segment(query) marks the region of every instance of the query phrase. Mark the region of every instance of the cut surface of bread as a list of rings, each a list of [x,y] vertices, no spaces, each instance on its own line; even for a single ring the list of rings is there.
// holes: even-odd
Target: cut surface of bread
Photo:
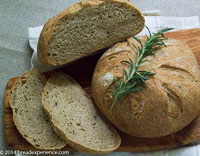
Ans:
[[[116,43],[124,40],[139,33],[143,29],[144,25],[144,19],[139,10],[131,3],[126,0],[85,0],[75,4],[63,11],[58,14],[49,20],[45,25],[41,33],[38,45],[38,55],[41,62],[52,65],[59,65],[71,62],[80,58],[88,55],[99,50],[110,46]]]
[[[67,75],[62,73],[56,73],[49,78],[49,79],[42,94],[42,101],[45,109],[50,118],[52,123],[55,127],[58,134],[64,139],[73,147],[77,150],[82,152],[91,153],[106,153],[111,152],[117,148],[118,148],[121,142],[121,138],[115,129],[101,116],[91,100],[77,82]]]
[[[17,78],[17,81],[16,81],[11,89],[9,99],[10,105],[13,111],[13,119],[16,126],[18,130],[26,140],[30,143],[35,147],[39,149],[47,150],[51,150],[60,149],[66,145],[66,141],[65,141],[59,137],[53,129],[47,115],[45,113],[42,105],[41,94],[43,90],[44,86],[46,82],[46,78],[36,70],[32,70],[23,74],[21,77]]]

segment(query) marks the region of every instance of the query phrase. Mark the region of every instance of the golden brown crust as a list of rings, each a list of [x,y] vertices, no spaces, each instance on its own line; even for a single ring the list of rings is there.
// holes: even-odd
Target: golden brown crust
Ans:
[[[121,135],[123,145],[118,148],[118,151],[127,151],[142,152],[146,152],[159,150],[172,148],[174,147],[178,147],[192,142],[198,140],[198,139],[200,136],[199,131],[200,133],[200,120],[199,115],[192,123],[185,128],[178,132],[174,134],[163,137],[158,138],[154,138],[148,139],[150,138],[140,138],[124,134],[125,133],[120,133],[120,137]],[[13,85],[17,80],[18,77],[14,77],[16,78],[12,78],[9,80],[5,89],[4,98],[5,107],[7,108],[11,108],[9,106],[9,93]],[[134,146],[131,147],[127,146],[126,148],[126,144],[128,144],[130,139],[134,141]],[[128,139],[128,143],[127,141]]]
[[[18,79],[18,77],[13,77],[15,78],[11,78],[8,82],[5,89],[4,94],[4,101],[5,105],[8,105],[6,106],[10,105],[10,100],[9,102],[10,96],[10,92],[12,87],[16,82]]]
[[[127,42],[116,44],[103,55],[98,62],[93,76],[92,85],[92,92],[95,103],[99,106],[100,109],[113,124],[121,130],[129,134],[140,137],[147,137],[149,138],[165,136],[180,130],[189,124],[197,115],[199,111],[200,83],[200,74],[198,65],[192,52],[187,45],[179,41],[169,39],[165,41],[167,47],[159,50],[156,55],[147,57],[147,60],[141,69],[154,71],[156,74],[154,77],[147,81],[147,89],[142,91],[130,94],[126,97],[121,98],[115,105],[115,106],[111,111],[110,107],[112,103],[112,97],[109,92],[112,91],[111,85],[113,84],[113,79],[105,82],[105,77],[108,73],[113,75],[113,78],[117,79],[122,76],[122,68],[128,69],[127,65],[120,62],[124,60],[132,59],[136,56],[131,43],[137,44],[131,37]]]
[[[117,149],[120,145],[121,144],[121,140],[120,136],[114,128],[113,127],[113,132],[115,136],[117,136],[119,140],[117,145],[113,149],[105,150],[96,150],[89,148],[86,146],[81,145],[80,143],[76,142],[68,137],[64,132],[63,134],[63,130],[62,130],[53,123],[57,121],[54,121],[51,117],[51,116],[48,111],[45,107],[44,105],[44,109],[46,113],[50,119],[54,128],[54,129],[58,135],[62,138],[72,147],[76,150],[78,150],[80,152],[94,154],[104,154],[112,152]],[[109,122],[108,124],[110,124]]]
[[[123,145],[118,148],[117,150],[120,151],[127,151],[142,152],[146,152],[159,150],[172,148],[174,147],[178,147],[192,142],[198,140],[198,139],[200,136],[199,131],[200,133],[200,117],[198,116],[192,123],[185,128],[178,132],[174,134],[163,137],[157,138],[141,138],[128,135],[124,134],[125,133],[120,133],[120,137],[121,135]],[[11,108],[9,106],[9,93],[13,85],[17,80],[17,77],[13,78],[12,78],[9,80],[5,89],[4,98],[5,107],[7,108]],[[130,146],[126,146],[126,144],[129,144],[129,140],[133,140],[134,142],[134,146],[128,147]]]
[[[144,19],[141,13],[133,4],[126,0],[84,0],[82,1],[77,3],[73,5],[59,13],[55,16],[50,19],[46,22],[42,31],[39,38],[38,46],[37,51],[39,60],[44,63],[47,64],[52,65],[56,65],[55,63],[51,61],[48,57],[48,44],[51,38],[62,20],[67,18],[77,13],[78,11],[88,7],[95,6],[105,2],[118,2],[122,3],[135,10],[136,10],[139,15],[142,16],[143,23],[138,31],[138,33],[143,29],[144,25]],[[61,64],[71,62],[69,61],[65,62],[61,62]],[[105,46],[104,48],[106,48]]]

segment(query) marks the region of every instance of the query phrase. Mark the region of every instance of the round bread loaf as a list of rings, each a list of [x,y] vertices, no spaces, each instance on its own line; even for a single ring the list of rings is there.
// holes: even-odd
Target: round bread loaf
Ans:
[[[121,61],[130,59],[134,60],[136,56],[136,53],[132,44],[139,45],[132,37],[125,42],[116,44],[106,52],[103,55],[98,62],[95,69],[92,81],[92,94],[95,102],[107,118],[118,128],[124,132],[139,137],[144,137],[149,138],[165,136],[180,130],[189,124],[198,114],[200,107],[200,73],[198,64],[191,50],[186,44],[176,40],[170,39],[164,41],[167,47],[162,47],[153,55],[146,57],[147,61],[140,67],[140,70],[145,70],[157,73],[153,77],[146,81],[147,86],[144,90],[128,94],[128,95],[120,98],[112,109],[111,108],[113,101],[112,90],[112,86],[114,83],[114,79],[118,80],[122,77],[123,69],[128,70],[129,66]],[[144,41],[146,37],[139,38]]]

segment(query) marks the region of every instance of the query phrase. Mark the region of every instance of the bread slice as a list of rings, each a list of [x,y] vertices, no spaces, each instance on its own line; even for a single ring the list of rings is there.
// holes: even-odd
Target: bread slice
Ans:
[[[77,82],[67,75],[62,73],[56,73],[50,77],[46,85],[42,94],[42,101],[45,109],[48,115],[58,134],[70,144],[71,146],[79,151],[83,152],[96,154],[105,153],[111,152],[117,148],[118,148],[121,142],[121,138],[115,129],[102,117],[90,98],[86,94]]]
[[[47,115],[44,112],[41,99],[41,94],[43,90],[44,86],[46,82],[46,78],[36,70],[32,70],[23,74],[21,77],[17,78],[17,81],[16,81],[11,89],[10,94],[10,95],[6,97],[9,98],[10,105],[13,111],[13,119],[16,126],[18,130],[25,139],[35,147],[39,149],[47,150],[51,150],[60,149],[66,145],[66,141],[62,140],[55,132],[52,127]]]
[[[38,56],[40,61],[46,64],[53,65],[55,66],[71,62],[85,56],[104,48],[108,47],[118,42],[122,41],[139,33],[143,29],[144,25],[144,18],[139,10],[131,3],[126,0],[85,0],[75,4],[48,20],[43,29],[40,36],[38,46]]]

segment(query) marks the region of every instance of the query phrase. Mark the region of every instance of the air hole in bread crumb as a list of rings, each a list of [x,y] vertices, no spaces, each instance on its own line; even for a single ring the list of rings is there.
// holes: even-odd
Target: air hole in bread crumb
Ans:
[[[81,128],[82,131],[87,131],[85,129]]]
[[[15,107],[15,113],[19,112],[18,111],[17,107],[16,109]]]
[[[77,126],[81,126],[81,124],[80,123],[76,123]]]
[[[36,144],[35,145],[36,147],[40,147],[40,145]]]
[[[27,81],[22,79],[21,82],[23,86],[26,82]]]

